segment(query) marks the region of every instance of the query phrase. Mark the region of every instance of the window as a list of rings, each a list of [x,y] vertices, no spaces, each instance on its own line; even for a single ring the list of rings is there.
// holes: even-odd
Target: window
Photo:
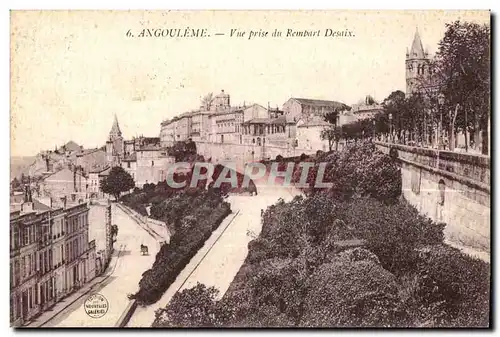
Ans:
[[[29,243],[29,235],[28,228],[25,228],[23,231],[23,245],[28,245]]]
[[[14,249],[17,249],[19,246],[19,240],[20,238],[19,233],[19,229],[17,225],[15,225],[14,228],[13,239],[13,243]]]
[[[33,307],[33,292],[31,286],[28,290],[29,304],[29,309],[32,309]]]
[[[22,257],[21,260],[21,278],[22,280],[25,276],[25,257]]]
[[[154,162],[153,160],[151,166],[154,166]]]
[[[20,296],[16,296],[15,299],[15,318],[19,317],[21,314],[21,301]]]
[[[30,234],[30,241],[31,243],[35,242],[36,238],[35,235],[36,233],[33,227]]]
[[[49,262],[49,269],[52,269],[53,263],[53,257],[52,250],[49,250],[48,254]]]
[[[15,260],[14,263],[14,284],[16,284],[16,285],[20,283],[20,267],[19,260]]]
[[[10,321],[14,321],[15,320],[14,303],[15,303],[14,298],[13,296],[10,296]]]
[[[127,162],[127,168],[130,168],[131,167],[131,163],[129,162]]]
[[[32,271],[31,269],[32,263],[31,258],[32,260],[32,258],[31,254],[27,256],[27,275],[31,275]]]

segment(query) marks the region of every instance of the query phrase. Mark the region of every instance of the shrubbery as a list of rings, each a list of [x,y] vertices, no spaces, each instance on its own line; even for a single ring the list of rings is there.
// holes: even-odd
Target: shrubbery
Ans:
[[[393,325],[398,315],[398,292],[396,278],[389,272],[370,259],[355,261],[341,258],[337,258],[332,262],[321,265],[309,278],[306,286],[307,292],[304,298],[305,302],[304,314],[300,322],[300,326],[315,327],[380,327]]]
[[[338,200],[345,200],[355,196],[367,196],[388,202],[393,202],[398,199],[401,193],[401,176],[399,168],[396,161],[392,158],[376,150],[375,145],[371,143],[360,143],[362,144],[351,145],[341,152],[319,153],[315,159],[305,157],[304,161],[310,161],[315,163],[315,166],[309,170],[307,180],[309,187],[305,189],[305,193],[312,194],[318,192],[327,191],[334,198]],[[322,181],[332,183],[334,187],[328,188],[319,188],[315,186],[319,164],[326,163],[326,167]],[[299,184],[303,170],[296,165],[292,181]]]
[[[222,201],[220,197],[204,190],[196,190],[189,194],[187,190],[151,207],[151,212],[152,217],[166,222],[174,228],[174,235],[170,238],[170,243],[162,246],[156,257],[153,267],[145,272],[139,284],[139,290],[134,296],[141,304],[150,304],[156,302],[175,280],[177,276],[189,262],[224,219],[231,211],[229,205]]]
[[[191,188],[189,185],[191,181],[192,173],[185,174],[176,174],[174,178],[176,182],[187,181],[186,187],[182,189],[170,188],[166,182],[161,182],[157,184],[145,184],[142,189],[135,189],[133,193],[123,196],[121,201],[142,215],[148,215],[145,207],[150,206],[150,216],[167,224],[171,234],[170,243],[162,246],[156,257],[153,267],[144,273],[139,285],[139,290],[133,297],[141,303],[149,304],[158,300],[178,275],[222,221],[231,211],[228,203],[224,202],[221,197],[212,191],[205,190],[206,180],[198,182],[198,186]]]
[[[419,214],[417,210],[406,202],[402,201],[388,205],[371,198],[359,198],[338,204],[336,216],[350,226],[354,236],[366,240],[367,248],[378,256],[384,268],[396,274],[402,274],[415,263],[418,253],[416,249],[421,246],[441,243],[444,238],[443,234],[444,224],[436,224],[431,220]]]

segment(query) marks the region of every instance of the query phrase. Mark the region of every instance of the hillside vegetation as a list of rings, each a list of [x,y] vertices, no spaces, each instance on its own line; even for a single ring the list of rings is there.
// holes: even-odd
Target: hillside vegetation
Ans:
[[[419,214],[416,209],[400,198],[401,181],[398,163],[389,157],[376,151],[373,144],[357,144],[343,151],[320,155],[313,160],[316,166],[321,162],[328,162],[325,175],[335,185],[330,189],[305,188],[306,196],[297,197],[287,203],[281,200],[266,210],[262,218],[262,230],[258,238],[250,242],[248,256],[223,298],[218,300],[216,289],[201,285],[176,293],[167,307],[158,312],[154,326],[159,327],[388,327],[483,327],[489,326],[490,265],[443,244],[443,224],[438,224]]]

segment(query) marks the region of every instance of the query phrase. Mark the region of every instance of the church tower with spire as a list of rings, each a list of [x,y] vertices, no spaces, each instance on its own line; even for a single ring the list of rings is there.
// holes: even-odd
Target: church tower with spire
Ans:
[[[116,114],[115,113],[113,125],[111,129],[109,135],[108,139],[106,143],[106,154],[108,163],[112,166],[116,166],[120,164],[123,153],[124,143],[121,130],[120,129],[118,121]]]
[[[422,78],[429,73],[429,64],[430,60],[427,52],[424,50],[420,36],[417,27],[411,47],[410,51],[406,50],[406,95],[409,96],[417,91],[419,87],[419,83]]]

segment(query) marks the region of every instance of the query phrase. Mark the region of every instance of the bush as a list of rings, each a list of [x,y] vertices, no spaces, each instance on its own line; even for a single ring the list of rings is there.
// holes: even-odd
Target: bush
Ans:
[[[157,313],[157,317],[153,324],[153,327],[213,327],[218,325],[216,318],[217,312],[215,298],[219,292],[213,287],[208,288],[202,284],[198,283],[195,287],[181,291],[175,294],[165,309],[160,309]]]
[[[309,279],[307,285],[308,290],[305,299],[304,316],[301,321],[301,326],[314,327],[388,327],[395,323],[398,316],[398,295],[396,279],[391,273],[385,270],[378,264],[370,259],[355,261],[344,258],[340,258],[332,263],[323,264]]]
[[[399,167],[396,161],[389,156],[378,151],[373,144],[367,143],[365,144],[358,144],[349,146],[340,152],[320,153],[315,160],[310,158],[305,160],[314,162],[315,166],[308,171],[307,183],[310,187],[304,189],[306,193],[311,194],[319,192],[326,192],[332,197],[338,200],[347,200],[355,196],[367,196],[381,200],[388,203],[396,201],[401,194],[401,175]],[[326,167],[323,180],[332,184],[332,188],[317,188],[315,184],[319,166],[322,163],[326,163]],[[292,180],[294,183],[298,183],[301,177],[302,171],[297,165]]]
[[[216,196],[206,191],[199,191],[193,195],[185,193],[176,194],[173,198],[165,200],[161,203],[153,205],[151,209],[152,215],[164,221],[166,220],[175,227],[175,233],[171,239],[170,244],[163,245],[157,254],[152,268],[145,272],[139,284],[139,290],[134,296],[140,304],[150,304],[156,302],[174,281],[177,276],[189,262],[223,220],[231,211],[229,205]]]
[[[443,232],[444,224],[436,224],[431,220],[419,214],[415,208],[403,200],[393,204],[387,205],[376,200],[368,198],[359,198],[339,205],[338,217],[351,227],[356,237],[366,240],[368,249],[376,254],[384,268],[396,274],[402,274],[415,263],[419,253],[415,249],[422,245],[437,244],[443,242],[444,237]]]
[[[441,244],[422,255],[421,261],[418,263],[419,287],[416,294],[423,307],[434,309],[429,314],[432,319],[432,326],[455,327],[489,327],[490,291],[490,265],[480,260],[465,255],[456,249]]]

